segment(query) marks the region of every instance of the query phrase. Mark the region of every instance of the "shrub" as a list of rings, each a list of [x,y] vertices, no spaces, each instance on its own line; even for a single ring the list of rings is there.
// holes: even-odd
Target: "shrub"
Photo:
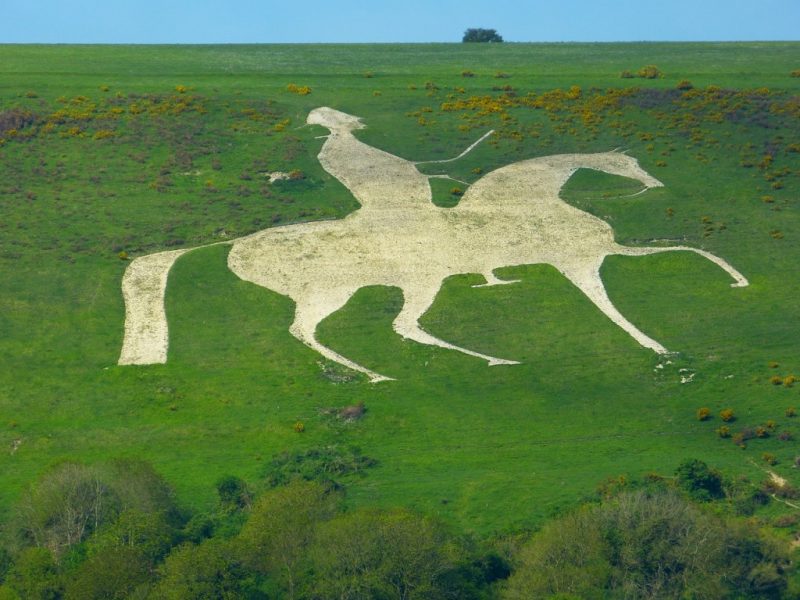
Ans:
[[[600,497],[604,499],[608,499],[625,490],[629,484],[628,478],[624,474],[616,477],[610,477],[600,483],[597,487],[597,492]]]
[[[188,90],[187,86],[182,85],[176,85],[175,87],[175,91],[180,94],[185,94]]]
[[[787,387],[791,387],[798,379],[793,375],[787,375],[783,380],[783,385]]]
[[[0,135],[4,134],[10,134],[11,131],[18,132],[26,127],[33,125],[36,121],[36,116],[32,113],[28,111],[16,108],[0,111]]]
[[[723,496],[722,477],[719,472],[709,467],[705,462],[695,459],[689,459],[680,464],[675,473],[679,485],[693,496],[699,500],[706,501]]]
[[[732,409],[728,408],[721,411],[720,414],[720,418],[725,422],[732,422],[735,418],[735,414]]]
[[[293,83],[287,84],[287,91],[299,95],[303,96],[311,94],[312,89],[308,86],[299,86]]]
[[[790,76],[792,77],[796,77],[796,78],[800,77],[800,69],[799,69],[791,72]]]
[[[266,482],[271,488],[286,484],[295,479],[302,479],[308,481],[314,480],[336,484],[332,481],[332,477],[360,473],[377,464],[376,460],[363,455],[359,448],[343,448],[333,445],[332,446],[318,447],[292,453],[282,453],[274,457],[268,466],[265,475]]]
[[[786,417],[793,418],[797,416],[797,411],[795,407],[791,406],[786,409],[785,414]]]
[[[709,419],[711,413],[710,408],[704,407],[697,410],[696,416],[699,421],[704,421]]]
[[[737,514],[743,516],[750,516],[754,514],[759,507],[763,507],[769,503],[770,499],[769,495],[760,489],[752,489],[751,483],[747,482],[747,492],[737,495],[733,500],[733,507]]]
[[[783,384],[783,378],[777,375],[775,375],[771,377],[769,381],[774,385],[779,385]]]
[[[622,70],[620,77],[624,79],[630,79],[634,77],[632,73],[630,71],[626,70],[624,70],[623,72]]]
[[[718,434],[720,438],[728,438],[731,436],[730,429],[728,426],[720,426],[717,430],[717,434]]]
[[[800,521],[800,517],[795,514],[786,514],[778,517],[773,521],[773,526],[780,528],[791,527],[795,525]]]
[[[305,430],[305,426],[303,422],[299,421],[296,421],[293,427],[295,432],[298,433],[303,433]]]
[[[118,258],[121,260],[128,260],[129,257],[127,252],[125,251],[120,251],[118,254]]]
[[[647,65],[641,68],[640,68],[637,74],[638,77],[648,79],[654,79],[663,77],[663,74],[657,66],[653,65]]]
[[[765,426],[767,429],[771,431],[775,429],[777,425],[775,421],[773,420],[770,420],[766,421]]]
[[[469,70],[464,70],[463,72],[462,70],[461,76],[465,78],[471,78],[475,77],[475,73]]]
[[[364,77],[367,78],[373,78],[374,76],[375,75],[371,72],[368,71],[364,73]]]
[[[252,495],[245,481],[238,477],[231,475],[226,475],[216,482],[216,489],[220,502],[225,508],[240,509],[250,507],[252,503]]]
[[[755,429],[755,436],[758,438],[765,438],[769,437],[769,432],[766,427],[761,426],[757,426]]]
[[[779,440],[784,441],[791,441],[793,440],[793,436],[791,432],[787,431],[783,431],[777,436]]]
[[[501,79],[505,79],[510,78],[510,75],[508,73],[502,72],[498,72],[493,76],[496,78]]]
[[[771,477],[771,478],[762,482],[761,488],[764,493],[775,496],[782,499],[795,499],[800,498],[800,490],[789,484],[783,481],[777,480]]]
[[[676,87],[680,90],[684,90],[684,91],[693,89],[693,84],[688,80],[680,80]]]
[[[451,194],[457,196],[462,196],[464,192],[460,188],[456,187],[455,187],[450,190],[450,192]]]

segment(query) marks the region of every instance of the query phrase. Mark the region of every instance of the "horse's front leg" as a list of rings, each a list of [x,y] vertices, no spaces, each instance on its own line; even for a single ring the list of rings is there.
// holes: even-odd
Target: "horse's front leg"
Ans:
[[[659,354],[668,354],[668,350],[658,342],[645,334],[619,312],[608,296],[603,282],[600,276],[599,270],[605,256],[602,256],[583,264],[575,264],[568,266],[558,266],[559,270],[595,304],[608,318],[624,330],[642,346],[650,349]]]

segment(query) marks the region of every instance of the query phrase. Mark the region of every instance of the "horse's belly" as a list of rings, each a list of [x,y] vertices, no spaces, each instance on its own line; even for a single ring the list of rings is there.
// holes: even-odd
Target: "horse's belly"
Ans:
[[[386,238],[378,232],[374,234],[352,231],[340,221],[297,225],[267,230],[235,242],[228,258],[229,268],[242,279],[295,298],[304,296],[314,290],[340,288],[355,289],[369,285],[399,285],[425,261],[412,259],[413,249]]]

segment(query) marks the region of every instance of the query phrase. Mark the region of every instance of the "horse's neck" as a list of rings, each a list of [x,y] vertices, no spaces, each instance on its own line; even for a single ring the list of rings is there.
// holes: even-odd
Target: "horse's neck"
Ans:
[[[331,131],[327,137],[322,149],[324,151],[335,151],[338,146],[348,145],[353,143],[356,139],[351,132],[344,130],[338,130],[334,131]]]
[[[348,188],[362,206],[361,214],[377,210],[429,210],[433,208],[428,178],[420,173],[414,164],[402,158],[373,147],[359,140],[348,131],[332,131],[319,155],[320,162],[325,170]]]

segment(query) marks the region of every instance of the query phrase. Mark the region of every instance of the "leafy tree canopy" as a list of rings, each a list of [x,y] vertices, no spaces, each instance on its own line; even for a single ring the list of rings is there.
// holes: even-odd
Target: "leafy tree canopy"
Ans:
[[[503,38],[499,35],[495,29],[469,28],[465,32],[461,42],[503,42]]]

